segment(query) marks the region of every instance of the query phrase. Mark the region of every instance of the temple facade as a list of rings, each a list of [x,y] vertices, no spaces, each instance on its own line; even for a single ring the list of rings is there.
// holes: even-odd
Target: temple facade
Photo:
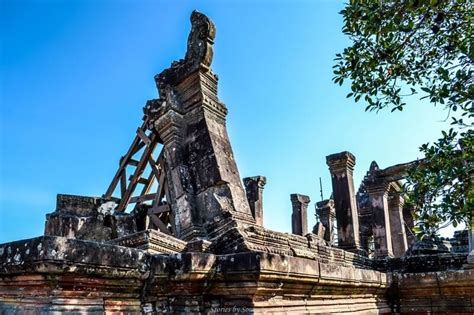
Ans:
[[[307,221],[310,197],[297,193],[290,195],[292,234],[266,229],[264,225],[264,187],[267,179],[261,175],[241,179],[226,128],[227,106],[218,99],[218,77],[211,69],[216,28],[208,17],[196,11],[192,15],[186,55],[154,77],[160,98],[147,101],[142,122],[129,149],[119,162],[119,168],[104,195],[97,197],[58,195],[56,209],[47,215],[44,236],[0,244],[0,314],[125,314],[292,313],[348,313],[371,314],[428,313],[474,313],[474,254],[470,256],[464,240],[454,251],[444,244],[417,241],[411,232],[414,225],[411,208],[404,204],[400,181],[409,163],[381,169],[374,161],[357,191],[354,186],[353,173],[357,158],[349,152],[330,154],[326,158],[332,181],[332,198],[316,203],[317,224],[309,229]]]

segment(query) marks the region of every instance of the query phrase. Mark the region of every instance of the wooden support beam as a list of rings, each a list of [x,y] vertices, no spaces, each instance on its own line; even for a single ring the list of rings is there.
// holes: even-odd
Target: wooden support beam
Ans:
[[[154,161],[150,160],[149,162],[151,170],[155,177],[155,178],[159,179],[161,174],[161,166],[156,164]]]
[[[119,167],[114,177],[105,194],[104,193],[104,198],[110,198],[114,192],[120,179],[122,175],[122,172],[125,168],[127,163],[135,153],[139,151],[144,144],[142,144],[140,148],[141,140],[137,135],[133,141],[129,149],[123,158],[121,158]],[[145,129],[148,123],[148,118],[144,118],[144,120],[141,127],[138,129]]]
[[[118,204],[117,211],[124,211],[129,204],[138,204],[152,200],[152,207],[148,210],[148,214],[145,223],[147,228],[154,227],[165,233],[174,235],[176,233],[174,225],[174,218],[170,204],[162,204],[165,197],[169,201],[164,160],[164,150],[161,151],[157,159],[154,158],[153,153],[157,146],[161,141],[156,133],[152,131],[147,135],[148,118],[144,117],[143,124],[138,129],[131,146],[125,155],[120,158],[119,167],[104,197],[115,200]],[[132,197],[138,184],[144,184],[139,195]],[[111,195],[116,191],[117,185],[120,185],[120,198],[116,198]],[[156,179],[158,186],[156,193],[149,193],[154,183]],[[135,167],[131,176],[127,179],[127,167]],[[150,171],[148,174],[147,165],[150,164]],[[146,176],[143,174],[147,171]]]
[[[135,166],[135,167],[138,166],[139,161],[135,160],[130,158],[128,162],[128,165]]]
[[[142,195],[130,198],[129,204],[135,203],[139,203],[151,200],[154,200],[156,197],[156,193],[154,193],[150,194]]]
[[[141,177],[140,177],[137,182],[137,183],[145,185],[148,185],[149,181],[148,179]],[[129,178],[132,179],[132,178],[133,177]]]
[[[137,130],[137,134],[140,138],[147,146],[151,144],[151,140],[146,134],[142,128],[138,128]]]
[[[125,167],[124,169],[123,167],[123,171],[120,177],[120,182],[121,196],[123,196],[125,194],[127,186],[126,171]]]
[[[170,204],[162,204],[164,205],[155,206],[149,209],[148,211],[148,215],[159,214],[166,212],[172,211],[169,205]]]
[[[143,196],[148,195],[149,192],[156,178],[156,177],[153,171],[150,171],[150,173],[147,179],[147,182],[142,189],[140,196]],[[153,198],[147,200],[153,200],[157,197],[155,197],[156,193],[151,195],[153,195]],[[150,160],[152,157],[152,155],[150,155]],[[130,203],[132,203],[131,201]],[[154,205],[154,202],[153,203]]]
[[[136,146],[132,152],[132,156],[136,154],[139,151],[145,146],[145,144],[137,135],[137,138],[139,142]]]
[[[163,198],[165,194],[165,174],[164,170],[162,170],[158,181],[158,186],[159,184],[158,190],[154,204],[155,203],[157,206]]]
[[[155,215],[151,215],[150,217],[149,215],[150,220],[156,225],[161,232],[165,233],[170,235],[171,233],[170,232],[164,223]]]
[[[117,211],[124,211],[138,183],[138,181],[141,177],[146,165],[148,162],[150,156],[156,147],[157,143],[156,139],[156,135],[153,132],[150,145],[148,145],[143,153],[128,186],[127,190],[121,199],[121,202],[117,208]]]

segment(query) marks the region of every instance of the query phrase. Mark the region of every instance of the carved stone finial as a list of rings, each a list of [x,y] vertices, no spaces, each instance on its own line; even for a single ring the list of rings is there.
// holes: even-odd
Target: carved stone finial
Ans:
[[[371,162],[369,170],[370,172],[374,171],[379,170],[379,167],[376,161],[372,161],[372,164]]]
[[[213,45],[216,32],[216,28],[210,19],[205,15],[195,10],[192,13],[191,18],[192,28],[188,38],[187,50],[185,58],[186,63],[190,63],[194,66],[203,65],[207,67],[211,65],[213,54],[212,44]]]
[[[212,45],[213,45],[216,32],[216,29],[212,21],[205,15],[195,10],[191,15],[191,21],[192,27],[188,38],[187,51],[184,59],[173,62],[170,68],[166,69],[155,77],[156,84],[160,92],[164,94],[164,90],[167,85],[174,85],[178,83],[190,74],[200,68],[208,69],[212,63],[213,53]]]

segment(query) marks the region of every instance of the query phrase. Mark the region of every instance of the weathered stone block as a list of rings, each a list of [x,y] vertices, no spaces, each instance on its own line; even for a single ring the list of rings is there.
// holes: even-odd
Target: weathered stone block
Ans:
[[[100,198],[92,197],[80,196],[72,195],[58,194],[57,196],[56,211],[58,211],[80,216],[90,216],[96,214],[97,210],[104,201]]]
[[[83,217],[55,212],[47,215],[45,230],[45,235],[50,236],[61,236],[69,238],[85,239],[99,241],[106,241],[112,239],[112,228],[105,226],[103,218],[89,216]]]
[[[117,205],[115,202],[105,200],[102,198],[79,196],[65,195],[58,195],[57,200],[57,208],[55,212],[51,213],[46,216],[45,235],[54,236],[61,236],[71,238],[91,240],[103,242],[137,232],[137,220],[142,220],[138,213],[129,214],[125,213],[113,212]]]

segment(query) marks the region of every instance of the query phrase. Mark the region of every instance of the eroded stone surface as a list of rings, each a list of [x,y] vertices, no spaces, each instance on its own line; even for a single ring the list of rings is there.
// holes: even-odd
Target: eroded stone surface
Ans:
[[[161,98],[148,101],[145,110],[149,131],[153,130],[164,145],[167,184],[166,205],[170,207],[176,230],[174,235],[147,229],[148,208],[142,203],[131,213],[115,212],[118,200],[58,194],[57,209],[47,216],[45,236],[0,245],[0,314],[70,313],[93,314],[113,313],[132,314],[183,313],[181,314],[294,312],[301,313],[336,313],[473,312],[474,271],[462,267],[472,265],[472,256],[466,259],[467,253],[453,253],[439,244],[415,242],[403,231],[402,219],[408,228],[413,226],[409,209],[403,207],[403,200],[397,198],[397,181],[408,164],[381,169],[373,162],[356,198],[352,176],[355,158],[350,152],[343,152],[326,157],[333,183],[333,198],[316,204],[320,223],[308,234],[306,219],[310,197],[296,194],[291,196],[293,207],[293,234],[268,230],[262,226],[264,177],[246,178],[244,191],[225,125],[227,108],[217,97],[217,76],[210,70],[216,29],[209,17],[194,11],[191,17],[192,26],[185,58],[175,62],[154,78]],[[333,230],[333,224],[337,225],[337,246]],[[371,257],[371,237],[376,258]]]
[[[105,200],[101,198],[67,195],[58,195],[56,210],[52,213],[48,214],[46,218],[45,235],[54,236],[62,236],[74,239],[81,239],[98,241],[102,242],[121,237],[137,232],[137,216],[134,214],[127,214],[114,211],[117,204],[112,201]]]

